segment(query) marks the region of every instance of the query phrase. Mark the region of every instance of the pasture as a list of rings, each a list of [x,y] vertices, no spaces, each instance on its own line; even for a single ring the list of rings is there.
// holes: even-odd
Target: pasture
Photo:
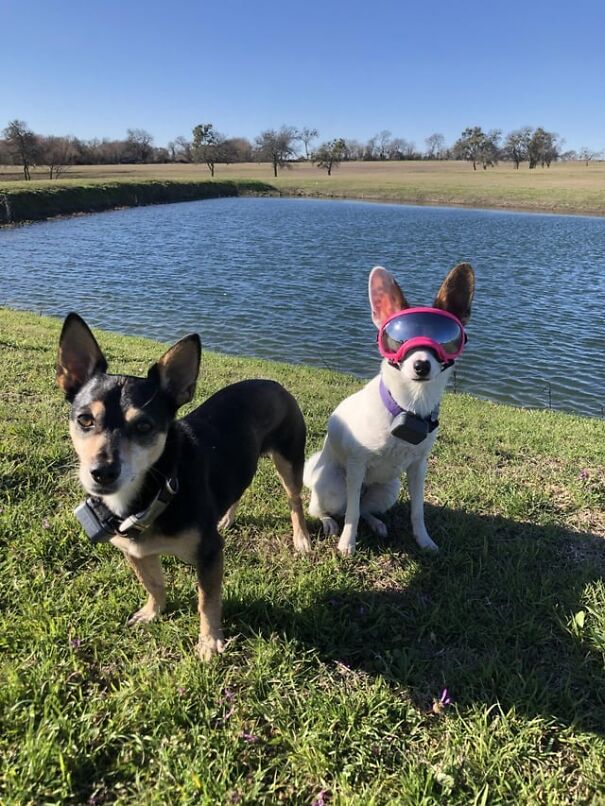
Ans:
[[[293,163],[291,167],[282,169],[276,179],[269,163],[217,165],[215,176],[216,182],[253,180],[271,185],[279,192],[290,195],[333,197],[432,205],[461,205],[478,207],[605,215],[605,162],[590,162],[587,167],[583,162],[553,163],[550,168],[538,168],[531,170],[523,163],[518,171],[509,163],[502,163],[491,169],[473,171],[470,163],[451,161],[356,162],[342,163],[329,178],[327,172],[307,163]],[[72,166],[67,168],[59,180],[48,181],[46,171],[39,167],[33,171],[34,180],[27,183],[19,181],[21,176],[14,166],[0,166],[0,192],[21,187],[32,190],[38,187],[74,184],[151,180],[196,181],[211,179],[204,164],[150,164],[145,165]]]
[[[129,630],[125,620],[142,603],[143,591],[113,547],[89,545],[71,513],[82,497],[68,436],[65,405],[54,385],[54,364],[60,321],[0,308],[0,563],[3,590],[0,617],[0,796],[3,803],[214,803],[377,804],[598,803],[605,778],[605,541],[605,421],[546,412],[521,410],[450,393],[444,402],[441,431],[428,473],[427,526],[442,550],[434,557],[418,552],[410,533],[406,494],[388,516],[389,538],[381,542],[362,530],[358,554],[345,561],[311,521],[313,551],[305,558],[292,554],[288,510],[272,466],[265,459],[226,539],[224,623],[228,644],[225,655],[203,666],[193,653],[197,624],[193,575],[188,567],[168,559],[169,609],[160,622]],[[320,446],[328,415],[338,401],[360,386],[358,380],[332,372],[204,353],[196,404],[222,385],[246,377],[273,377],[297,396],[309,425],[308,451]],[[163,352],[161,344],[104,333],[98,335],[113,370],[141,374]]]

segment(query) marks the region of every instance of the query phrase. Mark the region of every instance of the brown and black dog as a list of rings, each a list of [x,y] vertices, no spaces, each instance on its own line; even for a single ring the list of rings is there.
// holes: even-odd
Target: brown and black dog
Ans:
[[[128,620],[130,625],[154,620],[165,606],[165,584],[159,555],[170,554],[196,566],[200,619],[199,656],[206,660],[224,648],[221,620],[221,587],[223,572],[223,548],[218,526],[231,524],[239,498],[252,481],[260,455],[270,454],[289,499],[295,548],[303,553],[311,548],[300,497],[306,434],[304,418],[294,398],[277,382],[251,379],[225,387],[180,421],[175,419],[177,410],[192,399],[200,366],[201,346],[198,334],[188,335],[170,348],[150,369],[146,378],[108,374],[106,361],[90,329],[76,313],[69,314],[64,323],[58,351],[57,380],[71,406],[69,431],[79,460],[79,478],[89,497],[75,512],[93,542],[110,542],[122,550],[148,594],[148,602]]]

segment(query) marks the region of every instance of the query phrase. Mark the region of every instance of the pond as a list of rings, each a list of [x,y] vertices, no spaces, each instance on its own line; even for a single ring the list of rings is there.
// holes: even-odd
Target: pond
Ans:
[[[470,261],[477,274],[477,292],[470,325],[468,348],[456,368],[456,388],[484,398],[525,406],[558,408],[602,417],[605,399],[605,220],[594,218],[304,199],[232,198],[122,210],[0,230],[0,304],[59,316],[75,309],[93,326],[170,341],[196,330],[208,349],[322,366],[367,377],[378,372],[379,358],[367,300],[367,276],[376,263],[393,271],[411,304],[430,304],[446,272],[460,260]]]

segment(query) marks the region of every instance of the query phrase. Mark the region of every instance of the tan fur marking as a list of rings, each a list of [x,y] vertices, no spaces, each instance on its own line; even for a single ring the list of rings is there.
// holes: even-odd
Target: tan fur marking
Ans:
[[[78,429],[75,423],[70,422],[69,428],[71,437],[76,451],[80,460],[87,470],[94,462],[96,458],[104,449],[107,441],[105,433],[83,435]]]
[[[102,401],[94,400],[89,406],[90,411],[94,418],[97,423],[100,421],[102,423],[105,413],[105,406]]]
[[[132,558],[139,559],[160,555],[172,555],[189,564],[195,564],[197,551],[200,540],[200,535],[198,529],[189,529],[176,536],[167,537],[161,534],[156,534],[151,530],[147,532],[138,540],[133,540],[127,537],[117,536],[112,537],[110,542]]]
[[[136,418],[142,413],[141,409],[134,407],[129,407],[126,411],[124,416],[126,421],[130,422]]]
[[[127,560],[133,569],[135,574],[147,592],[148,599],[145,605],[130,618],[129,625],[133,625],[137,623],[147,623],[155,619],[164,608],[166,599],[164,577],[159,556],[149,556],[142,558],[137,558],[124,551]]]
[[[200,632],[197,650],[201,660],[207,660],[217,653],[222,652],[224,648],[223,635],[221,627],[222,611],[221,589],[223,574],[223,555],[222,548],[210,569],[200,568],[198,572],[198,610],[200,618]]]
[[[311,547],[301,499],[302,478],[296,479],[292,465],[280,454],[272,451],[271,456],[275,464],[278,475],[287,495],[290,508],[293,531],[293,540],[296,551],[308,552]]]

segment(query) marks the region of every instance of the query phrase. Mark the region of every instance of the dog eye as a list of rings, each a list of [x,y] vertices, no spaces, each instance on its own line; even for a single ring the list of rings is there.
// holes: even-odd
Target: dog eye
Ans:
[[[83,413],[77,416],[77,420],[78,424],[84,429],[90,429],[94,424],[94,417],[89,413]]]
[[[153,424],[151,420],[145,419],[138,419],[134,425],[135,433],[142,434],[146,434],[150,433],[153,428]]]

